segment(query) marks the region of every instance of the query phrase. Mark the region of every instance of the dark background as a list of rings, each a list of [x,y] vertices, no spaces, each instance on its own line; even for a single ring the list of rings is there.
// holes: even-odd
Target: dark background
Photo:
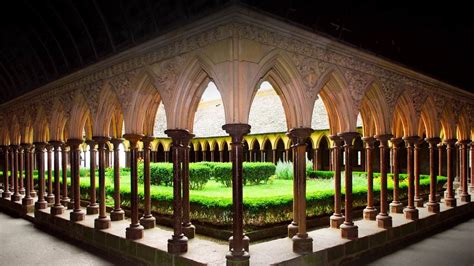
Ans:
[[[466,1],[435,1],[339,1],[251,0],[56,0],[12,0],[3,2],[0,11],[0,104],[49,82],[155,37],[172,28],[199,18],[232,4],[240,4],[273,14],[293,23],[392,61],[397,62],[415,70],[470,91],[474,89],[474,82],[471,63],[474,59],[474,26],[471,9]]]

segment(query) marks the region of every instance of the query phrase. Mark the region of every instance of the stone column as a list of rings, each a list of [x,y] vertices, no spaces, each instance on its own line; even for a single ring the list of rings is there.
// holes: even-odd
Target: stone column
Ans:
[[[94,214],[98,214],[99,210],[99,207],[97,203],[96,194],[96,180],[95,176],[96,162],[96,155],[97,153],[96,144],[94,140],[88,140],[87,139],[86,144],[90,146],[90,179],[90,188],[89,193],[90,201],[87,207],[87,214],[90,215]]]
[[[11,146],[12,154],[12,170],[13,188],[14,192],[12,196],[11,197],[11,201],[19,201],[21,200],[21,196],[19,192],[18,181],[18,149],[21,147],[18,145],[13,145]]]
[[[233,231],[232,238],[229,239],[230,251],[226,256],[227,261],[227,265],[249,265],[249,254],[247,249],[246,251],[244,242],[249,239],[244,236],[243,227],[243,137],[250,132],[250,125],[246,124],[227,124],[222,127],[232,138],[231,147],[232,157],[231,155],[232,167],[232,183],[233,215]]]
[[[376,220],[377,210],[374,206],[373,183],[373,169],[372,165],[373,157],[374,144],[376,140],[372,137],[365,137],[361,139],[366,143],[366,167],[368,184],[367,199],[367,206],[363,212],[363,216],[365,220]]]
[[[353,239],[358,237],[358,227],[353,223],[352,218],[352,173],[351,156],[351,152],[353,148],[353,140],[360,134],[356,132],[345,132],[337,134],[340,138],[344,140],[345,163],[345,219],[344,223],[340,226],[341,232],[341,236],[344,238]]]
[[[432,138],[426,138],[426,140],[429,144],[430,164],[429,170],[430,168],[430,189],[429,202],[427,203],[427,207],[429,212],[438,213],[440,210],[440,206],[438,202],[437,201],[437,195],[436,197],[437,192],[436,187],[437,187],[436,162],[436,157],[435,159],[438,142],[439,143],[441,142],[440,138],[436,137]]]
[[[383,228],[387,229],[392,227],[392,217],[388,215],[388,198],[387,181],[388,163],[387,165],[389,155],[389,151],[388,140],[393,136],[390,134],[385,134],[383,135],[379,135],[374,137],[380,142],[379,150],[380,148],[380,179],[381,183],[380,200],[380,213],[376,217],[377,222],[379,228]]]
[[[416,207],[423,207],[424,201],[422,197],[420,195],[420,189],[421,191],[420,184],[420,173],[419,168],[420,170],[419,161],[420,153],[421,149],[420,145],[422,144],[423,140],[424,139],[419,138],[419,141],[415,143],[414,154],[414,168],[415,188],[415,197],[414,199]]]
[[[80,206],[81,201],[80,188],[80,154],[81,152],[79,146],[83,143],[83,139],[69,139],[68,144],[71,149],[70,153],[72,154],[71,167],[71,172],[73,183],[73,200],[74,198],[73,205],[73,210],[70,214],[70,219],[72,222],[83,221],[85,215]]]
[[[438,176],[442,176],[443,174],[443,160],[444,146],[443,142],[440,142],[438,146]]]
[[[98,146],[98,162],[99,170],[98,168],[99,180],[99,216],[94,221],[94,225],[95,229],[100,229],[98,230],[106,229],[110,227],[111,221],[109,217],[107,217],[106,208],[106,202],[105,179],[105,147],[106,143],[110,140],[110,138],[101,136],[94,136],[93,140]]]
[[[202,153],[202,161],[207,161],[207,157],[206,154],[207,156],[207,151],[205,150],[203,150]]]
[[[319,148],[315,148],[314,150],[313,148],[313,166],[312,166],[314,171],[318,171],[318,166],[320,162],[319,161]]]
[[[11,193],[9,189],[9,178],[8,174],[9,168],[9,146],[3,146],[3,154],[4,158],[3,169],[3,184],[4,190],[3,188],[2,198],[6,199],[11,197]]]
[[[183,146],[183,138],[188,138],[189,132],[183,129],[165,130],[165,132],[172,140],[171,148],[173,164],[173,234],[171,239],[168,239],[168,253],[177,254],[187,252],[188,244],[187,245],[188,239],[183,232],[182,220],[183,216],[182,207],[183,202],[182,199],[182,188],[183,166],[182,162]]]
[[[33,173],[35,161],[35,149],[34,145],[30,145],[30,147],[28,151],[28,155],[30,158],[30,164],[29,179],[31,192],[30,190],[30,195],[33,199],[34,198],[37,196],[36,190],[35,192]]]
[[[19,192],[21,195],[25,195],[24,181],[23,176],[25,174],[24,169],[24,162],[25,164],[24,158],[24,154],[25,156],[23,145],[25,144],[21,144],[18,149],[18,160],[19,168],[18,166],[19,178]]]
[[[403,137],[406,144],[407,150],[407,163],[408,183],[409,181],[408,188],[408,205],[404,208],[404,212],[406,219],[413,220],[417,220],[419,215],[418,210],[414,205],[414,185],[415,187],[414,180],[414,149],[415,143],[418,143],[420,137],[416,136]]]
[[[190,218],[190,198],[189,191],[190,187],[189,182],[189,162],[190,142],[194,135],[186,131],[187,134],[183,134],[182,141],[182,172],[183,190],[182,194],[183,196],[182,200],[183,212],[183,216],[182,226],[183,234],[189,239],[195,238],[195,226],[191,223]],[[210,153],[213,155],[213,152]]]
[[[26,189],[25,192],[25,196],[22,200],[22,206],[26,213],[27,212],[32,208],[34,199],[31,196],[31,184],[30,180],[31,170],[31,160],[30,153],[32,148],[31,144],[22,144],[22,148],[24,149],[25,161],[25,185]]]
[[[224,151],[219,151],[220,161],[220,162],[224,162]]]
[[[45,189],[44,163],[44,152],[46,144],[46,143],[41,142],[38,142],[34,143],[35,147],[36,157],[38,169],[38,184],[39,182],[38,198],[35,204],[35,210],[46,209],[46,208],[48,204],[44,197]]]
[[[114,169],[114,209],[111,211],[110,216],[112,221],[116,221],[123,220],[125,215],[125,212],[121,209],[120,202],[121,204],[120,191],[120,165],[119,150],[119,146],[122,142],[123,144],[123,139],[117,138],[115,138],[111,140],[111,141],[113,145],[113,155],[114,161],[113,165]]]
[[[141,239],[143,236],[144,227],[139,223],[138,210],[138,191],[137,168],[137,158],[138,148],[137,144],[143,137],[143,135],[135,134],[125,134],[124,137],[126,139],[130,142],[130,155],[131,189],[131,199],[130,197],[131,205],[131,224],[126,229],[126,238],[132,240]]]
[[[472,141],[469,146],[470,146],[470,158],[471,164],[470,173],[471,183],[469,189],[470,193],[473,194],[474,192],[474,144]]]
[[[250,149],[249,150],[249,162],[253,162],[254,158],[253,160],[253,153],[254,151]]]
[[[447,160],[447,185],[445,201],[446,206],[451,207],[456,207],[456,199],[454,195],[454,191],[453,184],[455,176],[454,175],[454,169],[455,167],[454,162],[454,158],[456,151],[455,142],[456,144],[456,139],[449,139],[445,140],[447,152],[446,156]]]
[[[63,142],[59,141],[50,141],[50,147],[51,145],[54,149],[54,193],[55,191],[54,198],[54,205],[52,206],[50,211],[52,215],[58,215],[63,213],[64,208],[61,204],[60,199],[60,173],[59,156],[60,148]]]
[[[50,207],[52,206],[54,202],[53,186],[52,167],[53,169],[52,162],[52,153],[53,153],[52,149],[53,149],[52,145],[48,143],[46,146],[47,156],[47,171],[48,175],[47,190],[48,192],[46,198],[47,203],[48,201],[48,206]]]
[[[277,153],[276,149],[272,149],[272,163],[275,164],[277,163]]]
[[[215,162],[214,151],[215,150],[211,150],[210,153],[210,160],[211,162]]]
[[[74,198],[75,188],[75,177],[74,179],[75,173],[74,174],[75,169],[74,164],[76,159],[75,158],[76,154],[70,149],[73,149],[69,146],[69,142],[68,144],[69,148],[69,154],[70,174],[70,178],[71,182],[70,191],[70,201],[68,202],[67,209],[74,209],[74,202],[75,196]],[[80,163],[79,159],[77,159],[79,161],[79,165]]]
[[[399,157],[399,152],[400,146],[403,142],[404,141],[400,138],[392,138],[391,140],[392,144],[392,148],[393,170],[393,199],[391,203],[390,204],[390,212],[393,213],[403,213],[403,205],[399,200],[399,174],[400,170]]]
[[[334,213],[330,217],[330,224],[331,228],[339,228],[344,221],[344,217],[341,212],[341,156],[343,141],[341,138],[336,135],[331,135],[330,138],[333,142],[333,148],[332,159],[334,167],[334,185],[335,189],[334,202]]]
[[[164,162],[167,162],[168,164],[169,160],[169,151],[164,151]],[[197,161],[197,157],[194,158],[196,158],[195,161],[196,163]]]
[[[66,143],[63,143],[61,147],[61,161],[62,167],[61,165],[62,171],[62,184],[61,203],[63,206],[67,208],[70,201],[70,199],[68,196],[67,177],[68,155],[68,151],[69,149]]]
[[[143,171],[144,177],[144,211],[143,215],[140,219],[140,224],[146,229],[154,228],[156,224],[156,219],[151,213],[151,208],[150,187],[151,183],[150,182],[150,159],[151,143],[155,138],[148,136],[142,138],[143,145],[144,159],[144,173]]]
[[[261,162],[265,162],[265,158],[266,160],[265,155],[265,151],[264,150],[260,150],[260,154],[261,158],[260,157],[261,161],[260,159]]]
[[[467,153],[469,142],[469,140],[462,140],[460,141],[459,142],[460,146],[461,158],[460,170],[461,174],[461,191],[460,198],[462,202],[470,202],[471,198],[469,193],[468,195],[467,168],[468,168],[467,157]]]

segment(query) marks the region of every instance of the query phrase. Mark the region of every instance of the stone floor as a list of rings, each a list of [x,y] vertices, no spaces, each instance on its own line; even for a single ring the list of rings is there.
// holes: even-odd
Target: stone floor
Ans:
[[[72,243],[53,236],[36,228],[32,223],[24,219],[12,217],[0,212],[0,264],[17,265],[113,265],[117,263],[88,251]]]
[[[468,221],[458,225],[452,228],[427,238],[398,251],[374,261],[369,265],[382,265],[386,266],[397,265],[403,265],[432,266],[434,265],[441,266],[445,265],[470,266],[474,265],[474,217]]]

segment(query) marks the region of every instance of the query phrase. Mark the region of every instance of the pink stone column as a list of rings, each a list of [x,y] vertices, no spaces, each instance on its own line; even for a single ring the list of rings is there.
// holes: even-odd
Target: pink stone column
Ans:
[[[2,198],[6,199],[11,197],[11,193],[9,189],[9,178],[8,174],[9,170],[9,147],[7,146],[3,146],[3,171],[3,189]]]
[[[399,154],[400,146],[403,142],[404,141],[400,138],[392,138],[391,140],[392,144],[393,174],[393,199],[391,203],[390,204],[390,212],[393,213],[403,213],[403,204],[400,202],[399,197],[399,171],[400,173]]]
[[[440,210],[440,206],[437,200],[437,195],[436,197],[437,192],[436,190],[437,186],[436,163],[435,157],[437,149],[437,145],[442,140],[439,138],[435,137],[433,138],[428,138],[425,140],[429,143],[430,163],[430,191],[429,200],[427,204],[426,204],[429,212],[438,213]]]
[[[330,217],[330,224],[331,228],[339,228],[344,221],[344,217],[341,211],[341,156],[343,141],[341,138],[336,135],[331,135],[330,138],[333,142],[333,147],[332,158],[334,169],[334,185],[335,189],[334,200],[334,213]]]
[[[48,204],[44,197],[45,191],[44,165],[44,151],[46,144],[47,143],[40,142],[36,142],[35,144],[34,142],[35,147],[36,157],[38,169],[38,184],[39,182],[38,198],[35,204],[35,210],[46,209]]]
[[[387,229],[392,227],[392,217],[388,213],[388,197],[387,180],[388,164],[389,150],[388,141],[393,136],[390,134],[386,134],[382,135],[378,135],[374,137],[380,142],[379,150],[380,148],[380,180],[381,184],[380,199],[380,213],[376,217],[377,223],[379,228]]]
[[[414,199],[414,188],[415,184],[414,179],[414,146],[419,140],[419,136],[411,136],[403,138],[406,144],[407,150],[407,161],[408,183],[409,181],[408,188],[408,203],[404,210],[405,217],[409,220],[418,220],[419,214],[418,209],[416,209]]]
[[[63,211],[64,207],[62,205],[60,201],[60,173],[59,156],[60,148],[62,144],[62,142],[58,141],[50,141],[50,145],[53,147],[54,151],[54,193],[55,191],[54,198],[54,205],[52,206],[51,207],[50,211],[52,215],[58,215],[63,213]]]
[[[447,156],[446,154],[447,162],[447,191],[445,199],[445,202],[446,206],[451,207],[456,207],[457,203],[454,194],[453,184],[455,176],[454,177],[455,171],[454,158],[456,151],[455,142],[456,144],[456,139],[447,139],[449,140],[445,140],[447,151]]]
[[[469,140],[462,140],[460,141],[459,142],[460,146],[461,158],[460,170],[461,174],[461,191],[460,198],[462,202],[470,202],[471,200],[470,194],[468,194],[467,170],[468,166],[467,159],[467,152],[468,148]]]
[[[374,206],[373,183],[373,166],[372,168],[373,160],[373,152],[374,148],[375,138],[371,137],[365,137],[361,139],[366,143],[366,167],[368,184],[367,199],[367,207],[363,211],[363,216],[365,220],[376,220],[377,210]]]

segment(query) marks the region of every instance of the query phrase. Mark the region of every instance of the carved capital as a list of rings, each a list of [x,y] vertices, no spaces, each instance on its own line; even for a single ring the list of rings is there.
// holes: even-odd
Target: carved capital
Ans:
[[[345,143],[344,147],[349,147],[353,146],[353,140],[360,135],[358,132],[342,132],[344,133],[340,133],[337,135],[343,139]]]
[[[244,135],[246,135],[250,132],[251,126],[247,124],[244,124],[237,123],[233,124],[226,124],[222,126],[222,129],[226,131],[232,138],[232,142],[233,144],[238,143],[242,143]]]

